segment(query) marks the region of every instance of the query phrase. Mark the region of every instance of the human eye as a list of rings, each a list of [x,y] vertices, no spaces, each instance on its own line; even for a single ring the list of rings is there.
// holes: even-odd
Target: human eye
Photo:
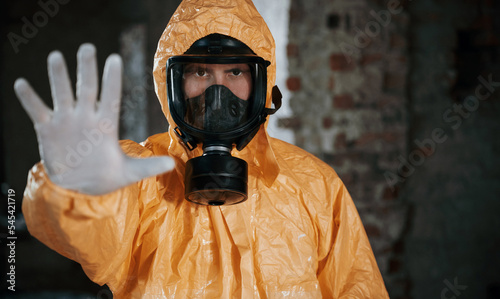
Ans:
[[[196,76],[201,77],[207,76],[207,72],[206,68],[200,67],[198,67],[195,72]]]
[[[240,76],[245,75],[250,72],[250,68],[249,65],[245,64],[236,64],[235,66],[234,64],[230,71],[232,75],[236,76]]]
[[[245,73],[249,71],[249,69],[244,67],[245,66],[237,66],[228,70],[228,73],[233,76],[237,76],[236,77],[244,75]]]
[[[185,67],[184,73],[186,76],[203,77],[207,76],[208,75],[208,71],[206,67],[204,65],[194,64],[190,64]]]
[[[238,69],[232,69],[231,72],[232,75],[235,76],[240,76],[242,74],[242,70]]]

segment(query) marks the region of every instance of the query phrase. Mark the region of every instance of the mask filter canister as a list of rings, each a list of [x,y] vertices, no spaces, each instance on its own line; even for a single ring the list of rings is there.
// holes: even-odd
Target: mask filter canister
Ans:
[[[185,183],[185,198],[190,201],[195,203],[215,206],[236,204],[247,200],[247,179],[248,167],[246,161],[230,156],[230,150],[224,146],[208,146],[204,148],[204,155],[188,160],[186,164]]]

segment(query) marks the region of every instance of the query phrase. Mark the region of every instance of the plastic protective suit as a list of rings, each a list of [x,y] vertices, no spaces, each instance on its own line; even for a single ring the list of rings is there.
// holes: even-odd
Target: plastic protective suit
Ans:
[[[184,168],[186,160],[201,154],[200,148],[188,152],[171,129],[175,127],[167,106],[165,67],[168,58],[185,52],[193,42],[211,33],[220,33],[239,39],[253,49],[256,54],[271,62],[268,68],[268,91],[267,104],[271,107],[271,91],[275,78],[274,41],[268,28],[250,1],[190,0],[182,3],[171,19],[159,42],[155,58],[154,74],[156,91],[171,127],[168,132],[151,137],[141,144],[123,140],[122,147],[127,154],[137,157],[168,155],[176,160],[175,170],[137,183],[102,196],[92,196],[61,188],[50,181],[41,164],[37,164],[30,173],[23,203],[23,210],[30,233],[57,252],[81,264],[88,277],[98,284],[107,284],[117,298],[387,298],[387,293],[368,240],[355,207],[343,183],[329,166],[299,148],[269,137],[264,124],[250,144],[240,152],[233,150],[233,155],[247,161],[249,165],[248,200],[241,204],[217,207],[197,205],[184,200]]]

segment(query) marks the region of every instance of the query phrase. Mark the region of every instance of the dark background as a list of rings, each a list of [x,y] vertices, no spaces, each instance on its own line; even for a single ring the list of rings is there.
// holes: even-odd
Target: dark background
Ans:
[[[385,91],[404,99],[399,109],[404,116],[399,119],[405,133],[398,137],[405,147],[389,158],[360,147],[361,141],[350,141],[348,136],[340,135],[333,153],[310,149],[311,141],[302,135],[308,123],[307,114],[316,99],[300,92],[307,89],[307,76],[319,70],[310,65],[291,64],[290,69],[300,73],[286,84],[295,93],[291,105],[295,115],[280,124],[295,131],[297,145],[310,150],[335,168],[352,194],[378,180],[385,184],[382,169],[376,179],[360,176],[343,163],[348,160],[375,169],[382,158],[397,161],[397,156],[407,157],[417,147],[414,141],[430,137],[433,129],[444,128],[447,140],[426,157],[426,161],[393,190],[383,192],[380,196],[385,204],[367,208],[362,195],[352,197],[359,208],[383,275],[392,298],[500,298],[500,216],[500,133],[499,111],[500,95],[498,86],[473,112],[460,117],[460,125],[456,129],[449,126],[456,123],[443,120],[444,112],[455,104],[463,106],[466,96],[474,94],[480,75],[500,82],[500,3],[490,0],[413,0],[404,1],[405,18],[394,19],[394,24],[401,27],[398,38],[390,39],[391,46],[404,48],[401,60],[408,69],[404,76],[384,76]],[[2,44],[0,55],[1,146],[0,173],[2,199],[6,201],[8,188],[15,190],[17,207],[16,293],[8,292],[5,275],[0,282],[0,297],[27,298],[112,298],[108,290],[89,281],[79,265],[55,253],[29,235],[22,222],[21,201],[28,171],[39,159],[36,137],[30,120],[15,97],[12,86],[17,77],[25,77],[46,102],[51,105],[45,57],[54,49],[62,51],[66,58],[71,78],[75,82],[77,49],[82,43],[91,42],[97,46],[100,72],[108,55],[120,52],[119,35],[129,27],[141,24],[147,27],[147,66],[151,69],[157,42],[171,15],[180,1],[154,0],[143,1],[121,0],[87,1],[76,0],[56,2],[59,10],[24,43],[19,44],[17,52],[8,37],[10,32],[22,37],[25,20],[33,22],[33,17],[42,10],[38,1],[0,1],[0,14]],[[337,31],[342,21],[355,25],[355,18],[345,18],[341,15],[351,13],[351,8],[322,16],[312,12],[307,0],[291,0],[290,18],[291,44],[288,49],[289,61],[301,60],[313,35],[302,35],[295,29],[310,22],[312,30],[319,30],[317,25]],[[166,124],[153,91],[148,89],[148,134],[166,130]],[[403,227],[400,235],[391,239],[386,234],[394,225],[386,217],[396,210]],[[2,210],[1,252],[6,253],[6,203]],[[363,0],[363,10],[386,8],[388,1]],[[315,0],[317,10],[343,0]],[[352,65],[346,64],[340,70],[330,65],[316,65],[331,71],[352,71]],[[341,108],[358,109],[367,108],[348,102],[340,102]],[[325,117],[321,129],[327,130],[337,125]],[[458,285],[467,287],[455,293],[448,286],[456,280]],[[0,264],[1,273],[7,272],[7,257],[1,257]],[[391,143],[391,135],[376,135]],[[366,67],[366,60],[362,59],[356,67]],[[376,60],[379,54],[363,56]],[[396,174],[397,163],[392,166]]]
[[[43,9],[37,1],[1,1],[0,13],[2,45],[0,54],[1,110],[1,139],[0,182],[2,186],[2,198],[6,201],[8,188],[15,190],[17,210],[20,215],[22,195],[25,187],[28,170],[39,160],[36,137],[31,121],[20,105],[13,91],[13,84],[17,77],[25,77],[50,107],[52,105],[48,80],[46,59],[50,52],[57,49],[64,54],[72,82],[76,82],[76,52],[82,43],[92,42],[97,48],[99,71],[101,75],[105,60],[111,54],[120,52],[119,35],[132,25],[143,24],[147,26],[147,68],[152,69],[154,52],[159,38],[170,18],[180,1],[124,1],[118,0],[88,1],[72,0],[70,1],[43,1],[43,3],[57,3],[58,11],[45,22],[41,17],[38,23],[44,26],[36,26],[33,17]],[[20,298],[55,298],[80,294],[100,298],[112,298],[107,288],[96,285],[86,277],[79,264],[62,257],[31,237],[23,225],[19,215],[17,219],[16,274],[16,294]],[[167,124],[154,94],[149,87],[148,92],[148,108],[154,116],[148,120],[151,133],[165,130]],[[23,38],[23,27],[26,23],[23,17],[35,25],[38,31],[24,43],[19,43],[17,54],[8,37],[8,33],[14,33]],[[2,206],[1,253],[7,253],[7,249],[4,245],[7,221],[5,217],[7,205]],[[5,274],[2,275],[0,297],[13,294],[7,290]],[[0,259],[1,273],[7,273],[7,257]],[[55,11],[54,6],[50,6],[51,11]]]

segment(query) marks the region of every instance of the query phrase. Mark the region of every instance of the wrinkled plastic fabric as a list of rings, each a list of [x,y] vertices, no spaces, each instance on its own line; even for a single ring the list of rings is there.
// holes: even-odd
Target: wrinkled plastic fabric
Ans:
[[[165,81],[165,64],[169,56],[181,54],[196,40],[211,33],[222,33],[239,39],[251,47],[258,55],[271,62],[268,72],[268,108],[275,75],[274,43],[268,28],[250,1],[184,1],[177,10],[159,41],[154,70],[156,90],[164,112],[171,125],[168,132],[152,136],[141,145],[128,140],[121,143],[126,154],[137,157],[168,155],[176,160],[175,171],[147,179],[102,196],[91,196],[60,188],[49,180],[40,162],[29,173],[23,204],[23,211],[30,233],[55,251],[81,264],[88,277],[98,284],[107,284],[117,298],[388,298],[387,293],[370,245],[355,207],[343,183],[329,166],[299,148],[269,137],[264,125],[244,151],[232,153],[249,163],[248,201],[237,205],[213,207],[197,205],[184,200],[184,170],[187,159],[199,155],[200,149],[191,152],[183,147],[173,132],[174,124],[168,112]]]

